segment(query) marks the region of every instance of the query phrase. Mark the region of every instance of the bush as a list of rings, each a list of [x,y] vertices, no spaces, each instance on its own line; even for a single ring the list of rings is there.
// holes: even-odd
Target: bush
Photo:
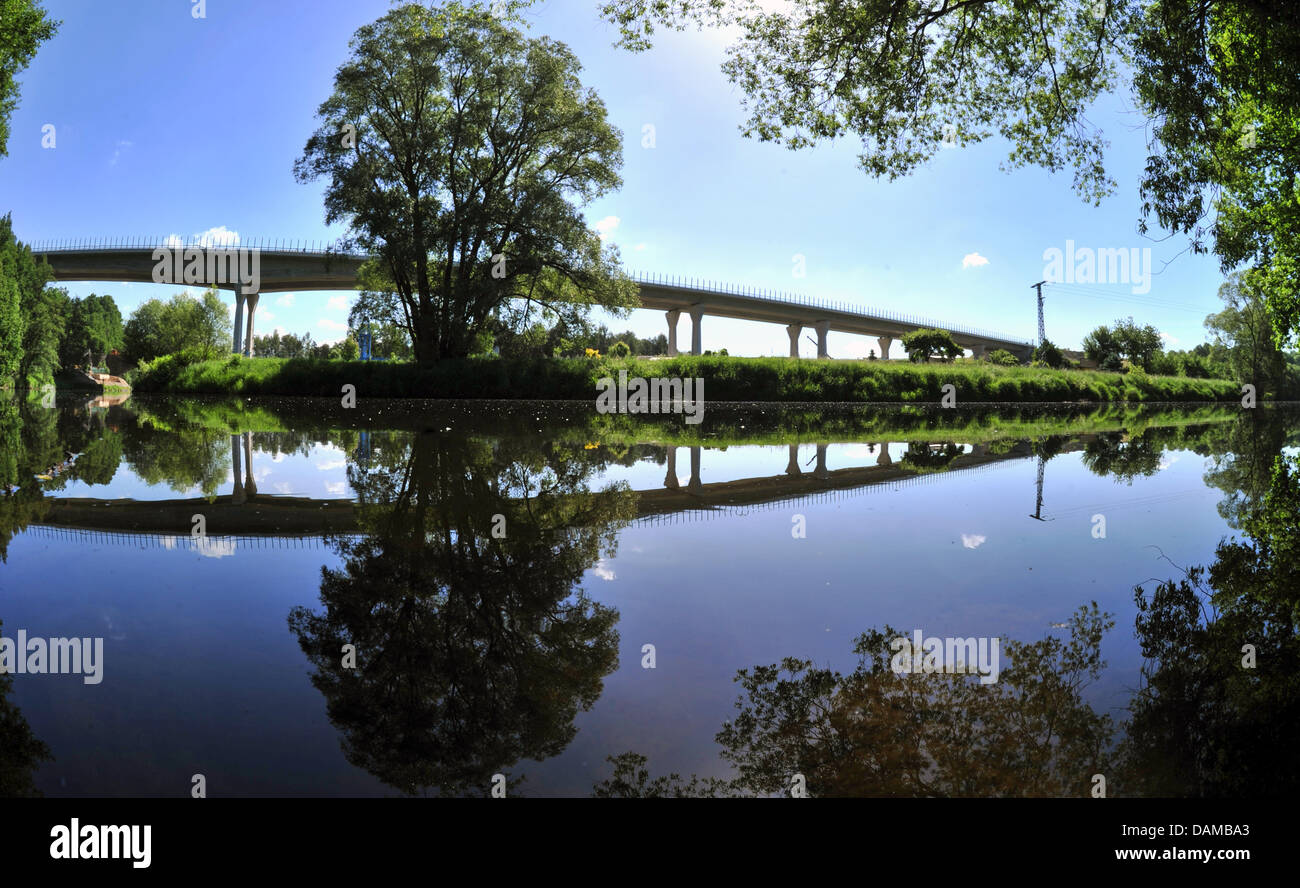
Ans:
[[[983,356],[985,362],[999,366],[1018,366],[1020,362],[1016,356],[1004,349],[996,349]]]
[[[1059,347],[1045,338],[1035,351],[1034,356],[1035,360],[1052,369],[1061,369],[1065,363],[1064,356]]]
[[[631,352],[630,346],[625,342],[620,340],[609,346],[608,353],[610,357],[622,359],[630,356]]]
[[[1105,355],[1099,365],[1099,369],[1104,371],[1121,373],[1125,372],[1124,362],[1118,355],[1112,352],[1112,353]]]

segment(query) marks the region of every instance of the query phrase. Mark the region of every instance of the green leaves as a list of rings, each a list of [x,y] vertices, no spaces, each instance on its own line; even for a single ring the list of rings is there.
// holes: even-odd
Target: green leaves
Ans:
[[[376,275],[401,303],[418,361],[469,354],[499,307],[513,300],[533,300],[560,312],[595,303],[617,310],[635,304],[635,288],[618,272],[618,255],[588,227],[579,207],[620,186],[621,134],[607,123],[604,103],[578,80],[579,63],[567,47],[548,38],[528,39],[477,4],[450,3],[436,10],[408,3],[358,30],[351,44],[352,54],[336,75],[334,92],[317,110],[322,123],[294,168],[299,181],[326,178],[326,219],[350,223],[353,244],[382,257]]]

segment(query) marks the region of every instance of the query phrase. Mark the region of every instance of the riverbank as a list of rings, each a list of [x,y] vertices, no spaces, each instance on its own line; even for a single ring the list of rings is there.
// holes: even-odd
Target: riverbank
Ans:
[[[1001,367],[971,360],[942,365],[899,362],[700,356],[648,359],[536,359],[473,358],[446,360],[428,367],[405,363],[233,357],[188,364],[167,357],[138,372],[131,381],[136,392],[298,396],[340,396],[345,385],[354,385],[357,398],[524,399],[595,400],[598,380],[626,371],[629,377],[702,378],[705,401],[939,403],[945,384],[955,386],[957,402],[1226,402],[1240,400],[1240,385],[1234,381],[1148,375],[1136,370],[1125,374],[1088,370],[1056,370],[1034,367]]]

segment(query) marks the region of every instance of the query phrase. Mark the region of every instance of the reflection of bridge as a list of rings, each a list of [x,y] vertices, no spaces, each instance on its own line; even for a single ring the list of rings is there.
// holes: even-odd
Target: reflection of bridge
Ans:
[[[357,504],[351,500],[258,495],[251,471],[251,435],[245,433],[231,438],[235,483],[231,494],[214,497],[161,500],[47,498],[38,532],[69,534],[98,542],[132,544],[145,537],[166,548],[201,545],[190,536],[194,515],[203,515],[208,540],[245,540],[255,546],[279,544],[252,541],[281,540],[286,545],[302,545],[298,540],[357,535]],[[1003,453],[989,453],[982,444],[951,458],[943,472],[919,474],[892,460],[886,441],[866,445],[876,457],[874,465],[830,469],[827,464],[828,444],[817,444],[811,470],[799,466],[799,444],[788,445],[788,461],[784,474],[707,483],[702,480],[700,446],[689,447],[690,479],[683,485],[677,477],[677,447],[666,448],[666,475],[662,489],[637,491],[637,522],[660,523],[735,514],[753,510],[856,496],[875,489],[893,489],[984,469],[1032,455],[1028,444],[1018,444]]]
[[[150,239],[131,243],[102,241],[95,243],[54,242],[37,245],[32,249],[49,262],[58,281],[86,281],[159,282],[154,272],[169,250],[183,250],[184,265],[193,261],[194,277],[174,283],[209,284],[234,291],[236,303],[233,350],[251,355],[255,313],[261,292],[357,289],[357,272],[368,256],[312,247],[302,242],[269,242],[227,247],[160,245]],[[1033,348],[1030,342],[983,329],[949,324],[937,320],[785,294],[678,277],[633,277],[640,287],[641,307],[666,311],[669,355],[677,354],[677,322],[683,312],[692,318],[691,354],[702,353],[702,317],[709,315],[785,325],[790,339],[790,357],[798,357],[798,343],[804,327],[817,331],[818,357],[828,357],[827,336],[832,331],[877,337],[881,358],[887,358],[892,341],[915,328],[934,327],[950,330],[956,342],[979,356],[992,349],[1002,348],[1027,358]],[[225,263],[239,249],[256,253],[259,269],[255,292],[244,293],[237,275],[211,273],[208,269],[229,271]]]

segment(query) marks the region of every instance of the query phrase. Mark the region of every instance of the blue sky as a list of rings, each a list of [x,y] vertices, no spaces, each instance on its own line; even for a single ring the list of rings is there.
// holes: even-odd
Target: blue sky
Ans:
[[[1098,208],[1086,204],[1072,191],[1070,171],[999,170],[1007,146],[999,141],[944,151],[907,180],[872,180],[856,168],[857,145],[850,141],[796,152],[741,137],[741,97],[718,70],[729,37],[715,33],[663,34],[652,51],[636,55],[613,47],[615,31],[596,17],[594,1],[549,0],[527,13],[531,32],[567,42],[584,65],[583,82],[600,93],[624,139],[623,188],[586,208],[587,218],[619,246],[628,269],[788,291],[998,330],[1030,339],[1037,333],[1033,283],[1043,278],[1045,249],[1150,247],[1156,273],[1146,294],[1135,294],[1133,283],[1046,288],[1048,338],[1073,348],[1090,328],[1126,315],[1160,328],[1170,347],[1185,348],[1204,340],[1203,317],[1221,306],[1215,293],[1223,278],[1214,259],[1185,252],[1185,239],[1147,239],[1137,233],[1137,182],[1146,156],[1143,131],[1125,96],[1103,98],[1092,117],[1111,142],[1106,163],[1120,187]],[[298,184],[291,174],[355,29],[387,12],[388,0],[206,0],[206,19],[191,16],[192,0],[45,0],[62,27],[24,74],[7,157],[0,161],[0,213],[11,212],[20,239],[195,235],[215,230],[227,237],[332,240],[343,230],[323,224],[322,183]],[[310,331],[319,342],[342,337],[350,296],[305,293],[264,295],[257,314],[259,330]],[[786,354],[789,339],[781,326],[705,317],[703,347],[739,354]],[[162,285],[71,284],[74,295],[110,292],[127,313],[146,299],[180,290]],[[642,310],[608,323],[649,337],[667,329],[663,313]],[[829,349],[835,357],[863,357],[876,341],[833,332]],[[42,148],[44,125],[54,124],[56,147]],[[654,126],[654,148],[642,147],[645,125]],[[679,343],[689,343],[689,318],[678,327]],[[795,255],[804,256],[805,277],[795,278]],[[806,337],[802,353],[816,354]]]

